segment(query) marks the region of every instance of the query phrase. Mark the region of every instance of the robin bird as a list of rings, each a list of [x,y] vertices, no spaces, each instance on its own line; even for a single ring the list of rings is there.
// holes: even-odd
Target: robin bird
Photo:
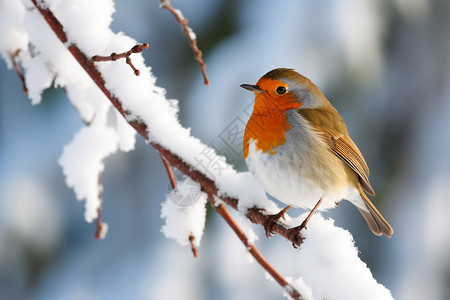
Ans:
[[[293,242],[294,247],[299,246],[302,240],[300,233],[316,209],[325,210],[337,206],[343,198],[355,205],[364,218],[373,233],[390,237],[393,233],[392,228],[365,194],[375,195],[369,181],[369,169],[360,151],[350,137],[345,123],[337,111],[318,88],[307,78],[299,74],[292,69],[279,68],[271,71],[260,78],[256,85],[244,84],[240,86],[255,93],[255,101],[252,114],[246,126],[243,143],[243,154],[248,168],[268,193],[288,206],[277,214],[270,216],[264,225],[268,238],[273,234],[273,227],[290,207],[313,209],[301,225],[288,230],[287,235]]]

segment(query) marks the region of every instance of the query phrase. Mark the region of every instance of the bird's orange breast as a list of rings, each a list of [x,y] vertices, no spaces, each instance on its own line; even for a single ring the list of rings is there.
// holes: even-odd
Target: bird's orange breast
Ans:
[[[276,148],[286,142],[286,132],[290,130],[291,126],[288,122],[288,117],[285,112],[291,109],[298,109],[301,105],[294,95],[286,95],[278,97],[265,92],[260,93],[255,93],[255,102],[253,112],[246,126],[243,143],[243,154],[245,159],[248,155],[249,151],[249,144],[251,140],[255,140],[256,150],[260,150],[263,152],[269,151],[272,155],[276,153]]]

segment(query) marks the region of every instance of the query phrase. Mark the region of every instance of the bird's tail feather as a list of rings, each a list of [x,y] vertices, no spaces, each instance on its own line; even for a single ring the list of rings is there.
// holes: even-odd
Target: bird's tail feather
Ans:
[[[359,211],[363,216],[372,232],[377,235],[384,235],[388,237],[391,237],[393,233],[393,229],[365,194],[364,192],[361,192],[361,196],[364,201],[367,210],[357,207]]]

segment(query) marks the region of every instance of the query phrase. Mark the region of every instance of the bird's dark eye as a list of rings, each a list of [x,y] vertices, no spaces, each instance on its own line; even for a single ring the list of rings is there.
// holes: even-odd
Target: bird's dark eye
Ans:
[[[277,87],[276,92],[280,95],[284,94],[285,92],[286,94],[286,88],[282,86],[278,86],[280,87]]]

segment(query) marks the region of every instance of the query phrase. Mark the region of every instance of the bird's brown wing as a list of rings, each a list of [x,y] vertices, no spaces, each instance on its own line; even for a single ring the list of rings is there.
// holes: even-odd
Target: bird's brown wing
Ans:
[[[321,133],[325,141],[329,146],[331,151],[350,167],[354,171],[359,175],[361,185],[364,191],[370,195],[375,195],[369,181],[369,169],[361,153],[356,145],[349,136],[345,123],[335,109],[331,107],[331,108],[320,110],[304,109],[300,109],[299,113],[305,117],[311,124],[317,132]]]
[[[323,133],[327,142],[330,147],[331,151],[347,164],[348,166],[358,174],[360,178],[360,182],[365,192],[371,195],[375,195],[368,178],[370,173],[367,165],[361,153],[355,144],[348,135],[340,136],[329,132],[328,133],[326,129]]]

